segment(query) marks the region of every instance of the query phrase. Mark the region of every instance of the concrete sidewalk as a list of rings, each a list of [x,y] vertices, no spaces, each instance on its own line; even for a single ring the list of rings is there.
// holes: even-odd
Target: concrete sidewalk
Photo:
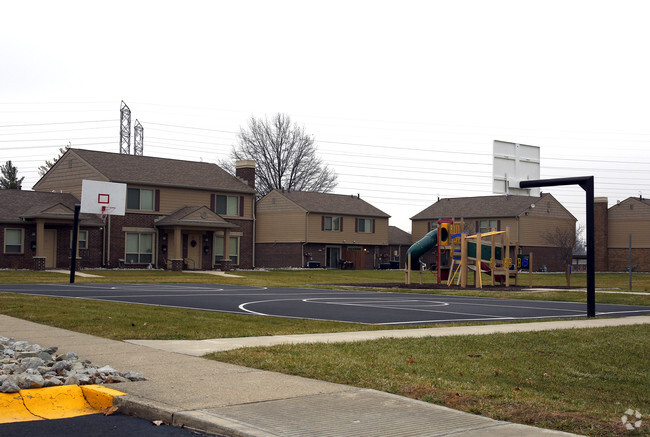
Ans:
[[[73,351],[97,365],[109,365],[121,371],[132,370],[143,374],[148,381],[113,384],[108,386],[129,394],[114,399],[120,411],[151,420],[161,419],[178,426],[185,426],[226,436],[425,436],[459,435],[468,436],[557,436],[570,434],[503,422],[373,390],[363,389],[227,364],[200,358],[77,333],[0,315],[0,334],[46,346],[58,346],[61,352]],[[649,316],[635,322],[646,323]],[[623,322],[628,319],[608,319]],[[401,331],[391,331],[394,337]]]
[[[576,329],[643,324],[650,324],[650,316],[633,316],[621,318],[569,320],[563,321],[484,325],[468,326],[383,330],[331,333],[266,336],[234,338],[224,338],[200,340],[125,340],[126,342],[172,352],[194,356],[202,356],[209,353],[224,351],[246,347],[271,346],[286,344],[325,343],[336,343],[374,340],[384,338],[411,338],[474,335],[485,335],[499,333],[525,332],[564,329]]]

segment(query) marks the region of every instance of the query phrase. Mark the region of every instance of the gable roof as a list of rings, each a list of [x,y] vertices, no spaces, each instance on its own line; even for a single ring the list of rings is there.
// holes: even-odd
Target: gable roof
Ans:
[[[650,199],[646,199],[637,197],[628,197],[627,199],[616,202],[616,205],[611,206],[609,209],[610,211],[614,209],[619,208],[623,205],[627,205],[631,203],[639,203],[646,206],[650,206]]]
[[[24,223],[25,220],[38,218],[49,219],[67,220],[72,221],[74,217],[74,205],[80,203],[76,197],[68,193],[61,193],[28,191],[9,189],[4,189],[0,191],[0,222],[7,223]],[[91,214],[80,214],[81,225],[92,226],[99,226],[103,223],[97,217]]]
[[[411,234],[395,226],[389,226],[388,231],[388,245],[411,245],[412,243],[411,238]]]
[[[78,149],[73,148],[65,152],[75,154],[101,173],[111,182],[148,185],[193,188],[254,194],[255,190],[238,178],[227,172],[215,164],[144,156],[140,156]]]
[[[532,204],[536,204],[545,199],[553,198],[551,194],[547,193],[539,197],[512,195],[503,195],[457,198],[451,198],[441,199],[411,218],[411,220],[421,220],[436,219],[450,217],[477,218],[500,217],[516,217],[527,211]]]
[[[179,226],[177,225],[209,228],[236,228],[237,226],[228,222],[205,206],[187,206],[177,210],[171,214],[156,221],[156,226]]]
[[[272,191],[283,196],[309,212],[320,213],[350,215],[386,218],[390,216],[359,197],[344,195],[324,193],[297,191],[286,191],[274,190]]]

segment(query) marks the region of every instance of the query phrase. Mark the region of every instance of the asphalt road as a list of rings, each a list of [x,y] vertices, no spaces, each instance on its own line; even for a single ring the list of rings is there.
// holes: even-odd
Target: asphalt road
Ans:
[[[7,292],[141,304],[255,315],[337,321],[384,325],[399,325],[459,322],[586,317],[586,303],[436,295],[376,292],[371,291],[257,287],[209,284],[0,284],[0,292]],[[650,314],[650,307],[644,306],[600,304],[596,303],[597,316],[626,316]]]
[[[211,434],[207,434],[166,425],[157,426],[149,421],[120,414],[105,416],[101,414],[92,414],[73,418],[50,420],[45,420],[0,424],[0,436],[7,437],[72,437],[76,436],[83,437],[89,436],[98,437],[143,437],[147,436],[164,437],[182,437],[215,436]]]

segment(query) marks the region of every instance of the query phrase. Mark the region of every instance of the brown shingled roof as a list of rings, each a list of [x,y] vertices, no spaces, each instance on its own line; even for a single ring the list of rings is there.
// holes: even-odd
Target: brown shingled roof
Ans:
[[[82,149],[70,149],[68,153],[75,153],[82,159],[95,168],[112,182],[162,186],[183,187],[243,193],[255,193],[255,190],[239,179],[215,164],[144,156],[139,156],[86,150]]]
[[[8,190],[0,190],[0,222],[9,223],[23,223],[25,219],[45,218],[54,219],[73,220],[75,204],[81,203],[73,194],[64,193],[42,192],[7,189]],[[96,216],[89,214],[80,214],[81,224],[87,226],[98,226],[102,223]],[[52,209],[58,210],[58,212],[48,212]],[[58,209],[57,206],[63,206]]]
[[[540,197],[513,195],[508,196],[504,195],[442,199],[412,217],[411,220],[424,220],[450,217],[465,218],[479,217],[483,218],[492,217],[514,217],[521,214],[530,207],[530,206],[551,195],[547,193]]]
[[[388,231],[388,245],[411,245],[411,234],[395,226],[389,226]]]
[[[372,217],[390,217],[390,216],[357,196],[343,195],[326,193],[306,192],[301,191],[283,192],[279,190],[273,190],[310,212],[336,214],[352,215]]]

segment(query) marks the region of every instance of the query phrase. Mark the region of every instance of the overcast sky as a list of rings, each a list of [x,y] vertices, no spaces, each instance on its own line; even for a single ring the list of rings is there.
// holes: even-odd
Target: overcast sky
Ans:
[[[78,1],[3,1],[0,24],[0,162],[12,159],[29,190],[38,179],[37,166],[57,155],[63,145],[119,153],[119,108],[123,99],[144,128],[144,155],[215,162],[228,154],[239,130],[252,115],[262,117],[284,112],[316,138],[320,156],[339,174],[338,194],[357,194],[393,217],[390,223],[410,232],[410,218],[440,198],[492,195],[492,145],[493,139],[541,146],[541,178],[595,175],[597,196],[608,196],[610,205],[631,196],[650,196],[650,25],[650,4],[646,1],[311,1]],[[584,221],[584,193],[579,187],[548,188],[579,220]]]

